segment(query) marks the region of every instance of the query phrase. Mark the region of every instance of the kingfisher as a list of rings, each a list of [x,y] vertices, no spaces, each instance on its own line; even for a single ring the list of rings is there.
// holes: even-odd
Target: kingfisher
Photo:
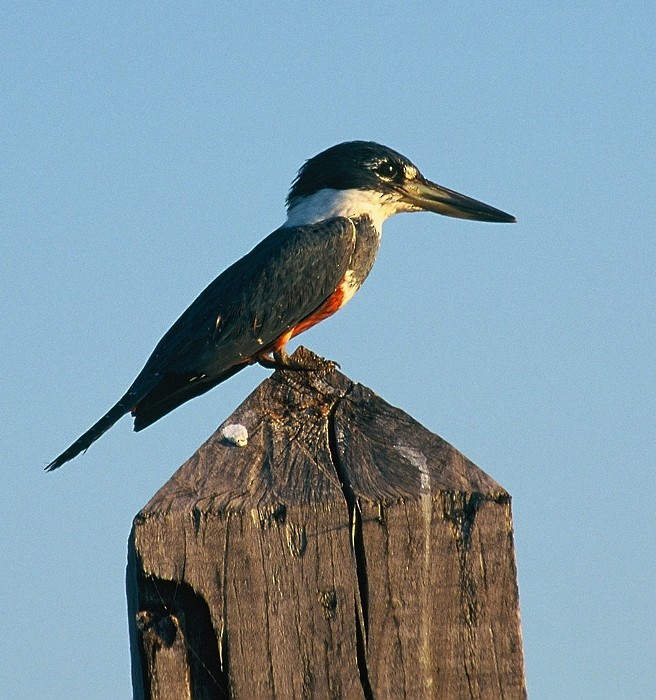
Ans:
[[[117,403],[66,450],[44,468],[51,472],[81,453],[125,415],[133,415],[135,431],[141,431],[188,400],[201,395],[255,362],[265,367],[312,371],[322,367],[305,365],[286,354],[287,341],[334,314],[352,298],[372,269],[381,241],[382,223],[396,213],[427,211],[458,218],[489,222],[515,222],[514,216],[427,180],[409,159],[392,149],[371,141],[351,141],[334,145],[304,163],[293,181],[286,200],[287,220],[243,257],[225,270],[201,293],[160,340],[138,376]]]

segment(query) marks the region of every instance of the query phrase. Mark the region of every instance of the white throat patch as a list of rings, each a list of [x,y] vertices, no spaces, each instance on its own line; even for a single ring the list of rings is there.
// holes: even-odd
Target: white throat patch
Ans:
[[[393,194],[385,195],[373,190],[357,189],[342,190],[330,189],[323,189],[311,195],[296,199],[288,212],[288,218],[282,227],[288,227],[313,224],[334,217],[354,218],[364,215],[368,215],[379,232],[385,219],[399,212],[412,210],[411,206],[402,202]]]

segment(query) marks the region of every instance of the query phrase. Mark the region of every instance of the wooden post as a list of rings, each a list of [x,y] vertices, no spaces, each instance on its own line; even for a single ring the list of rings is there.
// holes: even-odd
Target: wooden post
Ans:
[[[278,371],[262,383],[225,423],[245,426],[248,444],[239,446],[219,429],[170,479],[135,518],[129,543],[127,585],[134,694],[136,698],[377,698],[522,698],[526,697],[510,498],[503,488],[442,439],[370,391],[336,371],[327,373]],[[295,356],[305,359],[315,357],[301,347]]]

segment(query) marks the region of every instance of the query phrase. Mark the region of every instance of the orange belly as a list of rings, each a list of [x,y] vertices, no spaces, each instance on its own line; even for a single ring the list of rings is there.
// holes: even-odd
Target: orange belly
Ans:
[[[346,304],[357,290],[357,286],[353,284],[352,277],[348,271],[337,288],[319,308],[282,335],[267,348],[267,351],[272,351],[277,352],[284,348],[287,342],[292,338],[307,330],[332,315]]]

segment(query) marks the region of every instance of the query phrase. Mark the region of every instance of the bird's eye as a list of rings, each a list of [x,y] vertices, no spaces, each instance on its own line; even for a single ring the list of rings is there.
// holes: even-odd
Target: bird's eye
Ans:
[[[398,177],[399,171],[396,165],[392,161],[384,160],[377,164],[375,168],[375,172],[381,177],[387,180],[390,180]]]

